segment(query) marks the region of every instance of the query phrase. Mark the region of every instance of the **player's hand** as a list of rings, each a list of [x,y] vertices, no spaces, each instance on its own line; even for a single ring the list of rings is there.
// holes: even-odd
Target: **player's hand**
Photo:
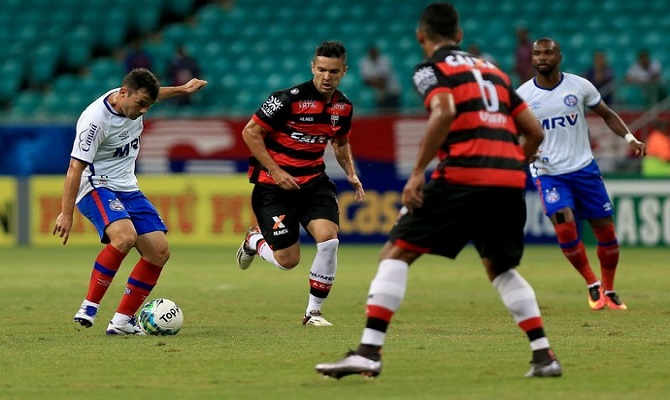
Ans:
[[[425,183],[425,175],[421,172],[420,174],[412,174],[404,186],[401,198],[402,204],[407,208],[409,213],[413,213],[414,210],[423,206],[423,190]]]
[[[359,202],[363,201],[365,197],[365,192],[363,188],[363,186],[360,180],[357,175],[352,175],[354,176],[348,176],[347,179],[351,185],[354,190],[355,194],[355,200]]]
[[[630,142],[630,146],[636,156],[643,157],[646,155],[646,146],[644,143],[637,140],[635,140]]]
[[[281,168],[277,168],[270,174],[275,182],[281,189],[286,190],[299,190],[300,188],[294,177],[289,174]]]
[[[63,238],[63,246],[67,243],[73,224],[72,217],[62,213],[58,215],[55,224],[54,229],[52,233],[55,236],[58,231],[59,237]]]
[[[186,93],[192,93],[200,89],[205,86],[208,82],[204,80],[202,80],[195,78],[193,78],[183,85],[183,88]]]

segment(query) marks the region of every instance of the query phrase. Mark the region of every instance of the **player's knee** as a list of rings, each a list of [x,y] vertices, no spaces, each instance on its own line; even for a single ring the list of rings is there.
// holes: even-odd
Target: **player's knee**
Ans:
[[[279,254],[275,253],[275,259],[279,265],[277,266],[286,270],[292,269],[298,265],[300,261],[300,257],[290,254]]]
[[[166,264],[169,259],[171,254],[169,249],[167,246],[165,247],[157,250],[153,256],[154,260],[155,260],[154,264],[162,266]]]
[[[120,231],[122,232],[117,232],[110,236],[110,243],[115,247],[121,251],[126,253],[130,251],[135,245],[137,240],[137,233],[134,231]]]

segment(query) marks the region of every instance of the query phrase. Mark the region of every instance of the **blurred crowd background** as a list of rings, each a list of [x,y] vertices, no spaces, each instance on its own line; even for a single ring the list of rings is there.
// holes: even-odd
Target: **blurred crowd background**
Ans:
[[[74,121],[85,106],[109,88],[116,87],[129,68],[142,65],[151,68],[165,84],[177,83],[193,74],[209,81],[209,87],[190,99],[153,110],[148,117],[249,117],[270,92],[310,78],[309,63],[315,47],[323,40],[343,40],[349,53],[349,71],[340,88],[354,101],[357,115],[374,115],[385,111],[400,114],[421,113],[421,105],[411,86],[412,67],[423,58],[414,36],[417,18],[428,0],[377,0],[373,1],[285,0],[278,2],[266,0],[59,0],[57,7],[51,0],[4,0],[0,15],[0,121]],[[563,70],[604,80],[601,90],[616,110],[646,111],[663,100],[669,70],[664,68],[670,60],[665,39],[670,36],[670,17],[667,0],[632,1],[624,0],[530,2],[523,0],[455,0],[465,34],[463,48],[487,56],[510,74],[516,85],[528,77],[517,57],[524,58],[526,42],[547,35],[560,41],[564,55]],[[395,86],[389,88],[397,97],[388,108],[380,108],[381,90],[364,75],[364,62],[372,47],[390,66]],[[644,53],[660,74],[649,81],[637,81],[626,75]],[[595,65],[604,69],[588,72]]]

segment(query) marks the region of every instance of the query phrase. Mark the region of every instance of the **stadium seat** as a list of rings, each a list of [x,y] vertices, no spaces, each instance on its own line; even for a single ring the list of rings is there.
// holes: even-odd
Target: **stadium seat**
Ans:
[[[4,60],[0,66],[0,75],[3,77],[0,80],[0,102],[10,102],[16,94],[21,84],[23,75],[23,67],[21,63],[14,60]]]
[[[54,75],[59,61],[60,47],[56,44],[42,43],[36,47],[32,56],[28,71],[31,84],[37,86],[46,85]]]
[[[342,86],[358,103],[357,115],[375,111],[368,92],[362,85],[358,64],[372,41],[391,59],[402,84],[404,110],[420,113],[421,105],[411,88],[410,78],[413,68],[423,57],[414,37],[417,18],[422,8],[433,0],[386,0],[381,2],[359,1],[343,4],[325,0],[311,0],[307,7],[304,0],[284,0],[279,7],[268,6],[265,0],[234,1],[230,7],[197,0],[142,1],[141,12],[130,12],[138,0],[117,0],[111,10],[107,0],[89,0],[83,8],[80,0],[60,0],[56,8],[51,0],[4,0],[0,20],[0,60],[14,60],[24,66],[19,78],[3,83],[0,97],[11,98],[27,82],[40,86],[55,79],[54,74],[63,70],[76,71],[88,68],[93,79],[116,87],[126,70],[109,56],[124,49],[127,36],[132,32],[144,35],[146,48],[154,57],[154,72],[162,79],[168,61],[178,44],[185,44],[202,68],[202,74],[227,96],[201,96],[208,101],[205,109],[210,112],[218,108],[230,107],[228,115],[239,113],[245,116],[254,111],[269,91],[309,78],[309,62],[316,46],[321,40],[333,39],[342,40],[347,46],[350,70]],[[502,69],[510,71],[514,63],[515,27],[521,24],[528,26],[532,37],[551,36],[561,41],[566,58],[564,69],[581,74],[590,63],[593,49],[606,49],[618,79],[622,78],[638,48],[650,48],[653,57],[670,67],[670,57],[662,51],[663,39],[670,34],[670,14],[665,1],[653,0],[641,3],[623,0],[603,0],[599,2],[530,2],[519,0],[500,0],[494,8],[486,2],[472,1],[457,4],[465,33],[465,43],[477,43],[483,50],[495,56]],[[635,103],[634,89],[623,89],[623,98]],[[101,53],[108,59],[99,62],[91,58]],[[100,15],[105,15],[105,30],[99,27]],[[670,68],[665,68],[665,73],[670,81]],[[78,104],[78,99],[70,99],[67,103]],[[318,25],[304,23],[319,20]],[[185,113],[195,112],[190,107]]]
[[[193,9],[196,0],[166,0],[162,2],[165,4],[165,9],[174,16],[183,17],[187,16]]]
[[[95,46],[101,49],[108,51],[123,46],[129,30],[129,19],[126,14],[122,9],[112,8],[105,12],[106,27],[96,34],[96,39]]]
[[[185,42],[190,35],[190,31],[189,27],[179,23],[175,23],[170,25],[164,29],[162,35],[162,39],[165,43],[173,48]]]
[[[22,92],[16,96],[12,103],[12,106],[8,116],[13,119],[27,119],[33,117],[36,110],[38,108],[41,101],[42,94],[40,92],[33,90],[28,90]]]

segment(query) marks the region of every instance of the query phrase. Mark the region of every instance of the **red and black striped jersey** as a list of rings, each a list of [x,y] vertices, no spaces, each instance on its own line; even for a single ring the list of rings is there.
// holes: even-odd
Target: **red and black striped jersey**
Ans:
[[[311,80],[292,87],[274,92],[261,106],[253,116],[253,120],[269,132],[264,136],[264,143],[269,154],[278,165],[297,180],[298,184],[302,186],[325,174],[325,166],[323,158],[326,146],[333,137],[349,135],[353,110],[352,104],[346,96],[338,90],[334,92],[330,103],[326,102]],[[249,178],[252,183],[270,184],[275,185],[274,180],[255,158],[250,157]]]
[[[416,91],[422,96],[425,105],[428,109],[433,95],[440,92],[447,92],[453,95],[456,108],[456,114],[447,137],[438,152],[439,163],[432,175],[432,179],[442,180],[454,185],[506,187],[524,188],[526,176],[523,150],[519,143],[519,136],[513,117],[529,106],[515,92],[507,75],[491,63],[481,58],[462,51],[458,47],[446,46],[437,50],[430,59],[415,68],[413,79]]]

